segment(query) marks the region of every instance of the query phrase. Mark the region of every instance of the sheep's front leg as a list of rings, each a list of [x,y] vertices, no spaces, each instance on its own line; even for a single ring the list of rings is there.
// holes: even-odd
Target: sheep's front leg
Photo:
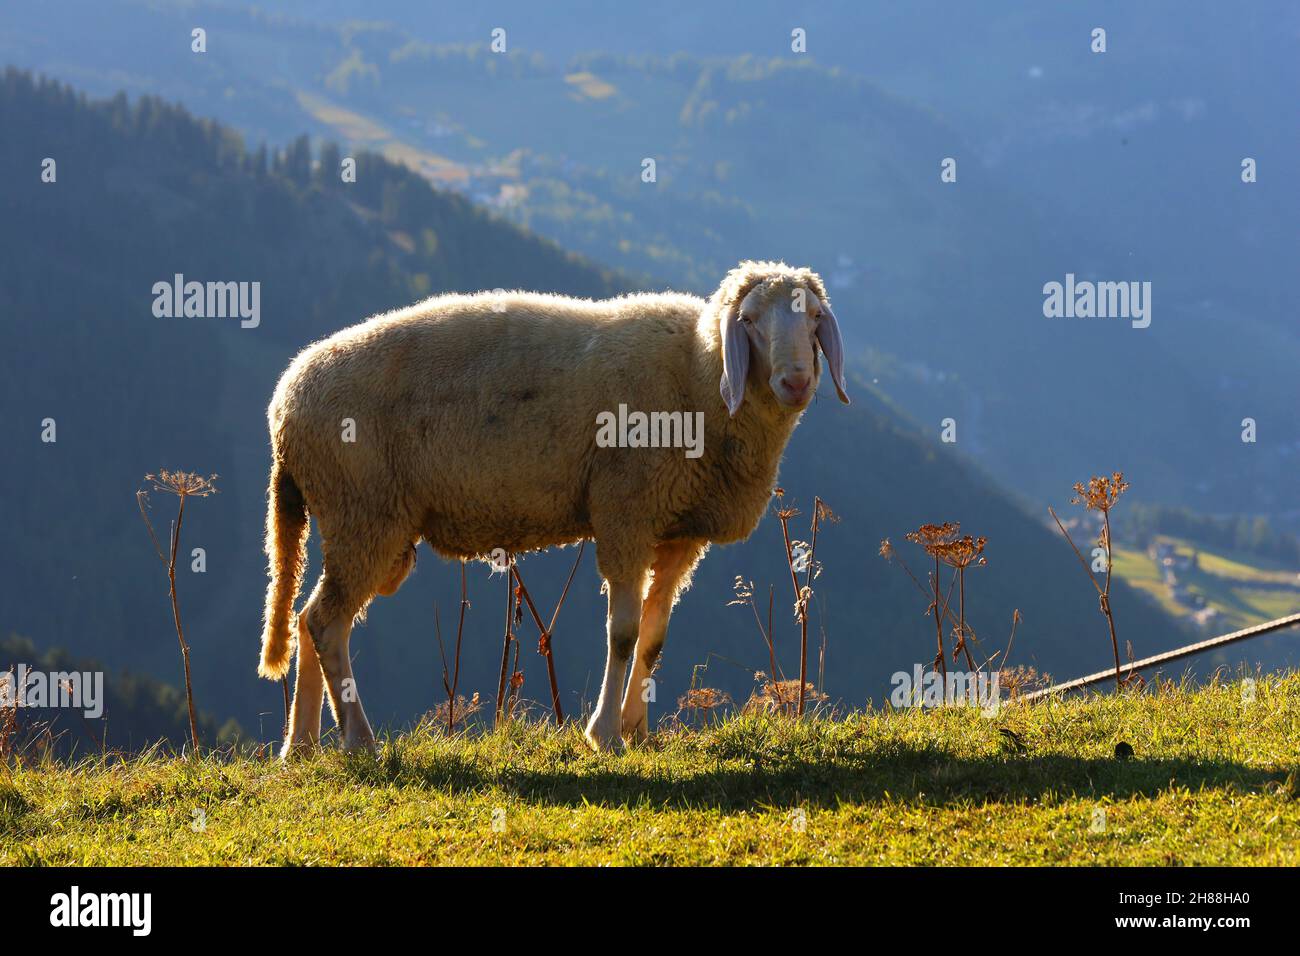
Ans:
[[[707,543],[699,541],[670,541],[659,544],[656,548],[652,582],[643,606],[632,672],[622,704],[621,735],[629,742],[642,742],[648,735],[648,704],[653,695],[654,686],[652,676],[666,637],[670,616],[678,594],[689,582],[689,576]]]
[[[598,703],[586,731],[586,738],[596,750],[610,750],[621,746],[621,714],[620,703],[629,660],[636,645],[642,606],[642,578],[632,581],[608,581],[608,613],[607,617],[608,647],[607,663]]]

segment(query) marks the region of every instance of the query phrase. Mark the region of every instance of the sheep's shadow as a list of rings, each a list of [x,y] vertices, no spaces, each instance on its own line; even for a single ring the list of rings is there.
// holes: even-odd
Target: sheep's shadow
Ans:
[[[711,809],[735,811],[757,807],[818,807],[899,799],[933,806],[1034,801],[1049,795],[1090,799],[1152,797],[1176,787],[1251,793],[1280,785],[1286,774],[1222,759],[1196,760],[1184,758],[1087,759],[1060,755],[1009,754],[969,757],[939,749],[896,745],[878,752],[837,756],[831,761],[785,756],[744,767],[730,761],[679,775],[638,772],[616,758],[583,755],[543,768],[525,766],[487,767],[461,755],[441,755],[386,768],[380,763],[353,769],[360,782],[472,793],[495,787],[527,803],[576,807],[588,804],[611,807],[647,805],[671,809]]]

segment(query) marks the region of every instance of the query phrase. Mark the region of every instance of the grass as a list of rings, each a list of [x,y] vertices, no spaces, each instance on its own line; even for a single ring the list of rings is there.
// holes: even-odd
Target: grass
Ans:
[[[0,771],[0,864],[157,865],[849,864],[1294,865],[1300,863],[1300,794],[1296,742],[1300,740],[1300,675],[1258,678],[1251,701],[1239,681],[1159,688],[1005,708],[993,719],[968,709],[860,712],[841,719],[741,715],[699,730],[668,730],[622,756],[588,752],[576,727],[510,722],[496,732],[448,736],[432,726],[386,741],[378,758],[329,752],[288,765],[250,756],[95,758],[70,766],[50,762]],[[1117,759],[1118,743],[1131,744],[1133,757]]]

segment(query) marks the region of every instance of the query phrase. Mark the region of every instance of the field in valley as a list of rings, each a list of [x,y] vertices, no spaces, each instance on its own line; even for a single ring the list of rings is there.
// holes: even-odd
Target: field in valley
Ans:
[[[1115,573],[1128,584],[1151,596],[1161,607],[1175,617],[1186,619],[1208,607],[1214,611],[1203,627],[1210,633],[1224,633],[1295,613],[1300,607],[1300,575],[1297,570],[1256,557],[1203,547],[1181,539],[1162,536],[1159,540],[1168,546],[1171,565],[1177,561],[1178,567],[1167,567],[1149,552],[1117,545],[1115,549]]]

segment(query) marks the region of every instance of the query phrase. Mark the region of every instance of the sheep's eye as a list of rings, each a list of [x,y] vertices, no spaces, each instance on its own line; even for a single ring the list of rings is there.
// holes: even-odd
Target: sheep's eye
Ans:
[[[740,317],[741,321],[747,324],[752,324],[754,320],[753,314],[748,314],[742,313]]]

